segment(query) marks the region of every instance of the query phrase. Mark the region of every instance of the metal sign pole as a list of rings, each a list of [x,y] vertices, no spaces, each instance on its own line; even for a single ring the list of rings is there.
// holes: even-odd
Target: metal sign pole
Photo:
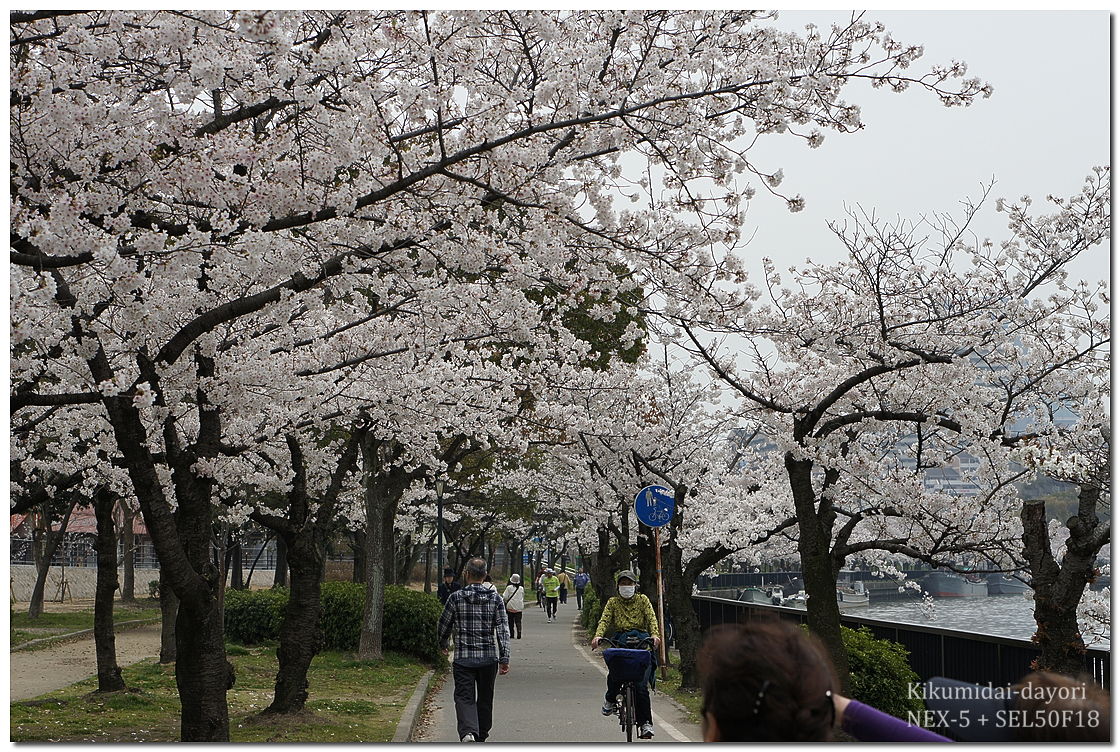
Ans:
[[[655,553],[655,560],[656,578],[658,593],[658,621],[661,637],[659,648],[660,660],[660,670],[662,681],[667,679],[666,641],[665,637],[666,631],[664,621],[664,589],[662,581],[662,568],[659,535],[660,528],[654,527],[653,532],[653,538]]]

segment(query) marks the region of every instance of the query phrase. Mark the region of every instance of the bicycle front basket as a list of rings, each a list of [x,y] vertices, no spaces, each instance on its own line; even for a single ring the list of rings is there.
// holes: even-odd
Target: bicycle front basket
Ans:
[[[640,682],[646,678],[652,657],[650,651],[642,649],[608,648],[603,651],[604,659],[612,676],[621,681],[629,681]]]

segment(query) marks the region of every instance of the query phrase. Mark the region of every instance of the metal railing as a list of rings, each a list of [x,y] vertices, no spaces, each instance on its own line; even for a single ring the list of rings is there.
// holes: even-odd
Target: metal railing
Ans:
[[[1001,686],[1017,682],[1031,670],[1031,664],[1041,653],[1040,648],[1028,640],[977,634],[920,625],[902,624],[841,613],[841,624],[851,628],[867,627],[876,638],[894,641],[904,646],[909,652],[909,663],[922,681],[936,675],[963,681]],[[727,599],[698,595],[691,598],[703,631],[716,624],[729,623],[744,623],[758,619],[780,618],[806,623],[807,613],[802,609],[740,602]],[[1110,649],[1088,648],[1085,657],[1085,673],[1101,686],[1109,689],[1111,676]]]

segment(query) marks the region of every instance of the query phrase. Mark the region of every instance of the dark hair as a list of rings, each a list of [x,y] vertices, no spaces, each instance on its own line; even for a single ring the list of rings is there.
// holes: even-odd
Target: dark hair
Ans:
[[[468,580],[477,581],[482,581],[482,579],[487,573],[486,560],[476,557],[469,560],[466,565],[465,572]]]
[[[1030,723],[1013,725],[1012,733],[1014,741],[1033,742],[1110,742],[1110,695],[1088,677],[1076,678],[1049,672],[1035,672],[1026,676],[1014,687],[1016,694],[1015,709],[1023,712]]]
[[[788,623],[775,620],[742,625],[722,625],[712,628],[698,654],[697,662],[702,694],[701,714],[711,713],[718,727],[720,742],[771,741],[812,742],[831,740],[834,717],[832,690],[838,686],[832,664],[820,643],[803,630]]]

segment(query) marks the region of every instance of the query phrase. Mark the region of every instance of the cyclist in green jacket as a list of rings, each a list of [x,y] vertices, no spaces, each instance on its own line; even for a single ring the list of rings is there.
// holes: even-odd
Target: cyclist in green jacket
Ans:
[[[604,606],[591,646],[594,650],[605,635],[614,638],[620,633],[636,630],[649,634],[656,648],[661,644],[657,618],[652,604],[646,595],[636,593],[637,576],[630,570],[624,570],[615,576],[618,594],[610,598]],[[636,686],[635,699],[635,713],[639,726],[639,738],[648,739],[654,735],[648,683],[641,682]],[[618,696],[623,682],[608,676],[606,697],[602,710],[603,715],[609,715],[615,711]]]

